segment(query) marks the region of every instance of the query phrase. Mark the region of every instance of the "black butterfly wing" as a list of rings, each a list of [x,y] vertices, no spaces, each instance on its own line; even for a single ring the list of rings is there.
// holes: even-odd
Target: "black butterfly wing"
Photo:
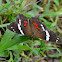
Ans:
[[[24,34],[24,35],[29,36],[31,36],[31,32],[30,34],[31,29],[30,25],[29,20],[27,17],[22,14],[19,14],[19,20],[21,20],[21,29],[23,30]],[[17,23],[20,23],[18,22],[20,21],[16,20]]]
[[[58,35],[52,31],[47,29],[47,28],[41,21],[41,19],[40,21],[38,17],[32,17],[31,19],[30,17],[30,21],[29,19],[30,23],[33,36],[40,38],[44,40],[54,42],[58,43],[62,43],[62,37],[58,37]]]
[[[6,28],[9,29],[9,30],[19,34],[21,34],[18,28],[18,24],[15,22],[11,22],[9,26],[8,24]]]
[[[31,32],[30,26],[28,20],[28,18],[22,14],[20,14],[16,17],[16,21],[15,22],[11,22],[10,25],[7,25],[7,29],[8,29],[16,33],[24,35],[30,35],[30,30]],[[25,23],[26,22],[28,23]]]

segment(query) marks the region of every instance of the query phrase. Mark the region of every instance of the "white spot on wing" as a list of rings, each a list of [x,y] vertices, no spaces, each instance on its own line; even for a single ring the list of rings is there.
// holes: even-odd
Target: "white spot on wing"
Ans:
[[[45,30],[46,34],[46,41],[49,41],[50,36],[48,31],[46,30],[42,24],[41,25],[41,26],[44,32]]]
[[[24,35],[24,34],[20,26],[21,26],[21,20],[19,19],[18,29],[19,29],[22,35]]]
[[[56,40],[56,44],[58,42],[59,38],[57,38]]]
[[[16,32],[14,29],[12,30],[15,32]]]
[[[13,28],[12,26],[11,28]]]

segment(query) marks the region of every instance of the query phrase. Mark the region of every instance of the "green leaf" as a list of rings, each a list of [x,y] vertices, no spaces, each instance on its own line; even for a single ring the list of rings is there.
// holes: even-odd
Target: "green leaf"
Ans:
[[[51,25],[52,23],[43,18],[39,17],[39,19],[43,21],[43,23],[49,28],[47,29],[51,29]]]
[[[7,49],[10,50],[20,49],[25,50],[31,50],[28,46],[20,45],[15,45]]]
[[[11,23],[7,23],[5,24],[0,25],[0,28],[5,27]]]
[[[48,0],[48,4],[46,4],[45,9],[45,13],[48,13],[49,12],[50,4],[50,0]]]
[[[48,54],[49,57],[58,57],[62,56],[62,54],[57,53],[53,55],[50,55]]]
[[[2,0],[0,0],[0,5],[2,5]]]
[[[53,0],[58,7],[59,5],[59,1],[57,0]]]
[[[39,52],[35,49],[33,47],[29,48],[36,54],[40,57]]]
[[[41,50],[40,52],[45,58],[46,56]]]
[[[8,30],[7,30],[3,36],[0,44],[0,52],[2,52],[8,48],[16,44],[24,42],[28,40],[29,39],[31,38],[27,36],[20,36]]]
[[[38,5],[35,3],[36,4],[32,4],[33,8],[34,10],[34,8],[38,8],[38,9],[43,11],[43,8]]]
[[[0,53],[0,57],[8,57],[9,55],[9,51],[5,51],[5,52]]]
[[[57,16],[62,15],[62,11],[59,11],[55,12],[51,12],[38,16],[40,17],[51,16]]]
[[[62,62],[62,59],[59,61]]]

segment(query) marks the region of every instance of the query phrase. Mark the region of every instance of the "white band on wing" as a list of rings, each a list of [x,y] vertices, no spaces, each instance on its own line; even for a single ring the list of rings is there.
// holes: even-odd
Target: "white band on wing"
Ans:
[[[49,41],[50,36],[48,31],[46,29],[45,33],[46,31],[46,41]]]
[[[24,34],[21,28],[21,20],[19,19],[18,29],[19,29],[22,35],[24,35]]]
[[[42,24],[41,25],[41,26],[44,32],[45,30],[46,34],[46,41],[49,41],[50,36],[48,31],[46,30]]]

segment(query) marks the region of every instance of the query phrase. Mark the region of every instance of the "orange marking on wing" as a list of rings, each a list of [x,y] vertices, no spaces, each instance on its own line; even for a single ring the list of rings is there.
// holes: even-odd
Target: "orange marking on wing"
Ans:
[[[32,23],[37,26],[38,24],[34,22]]]
[[[36,27],[37,29],[41,29],[37,26]]]
[[[23,25],[26,26],[26,24]]]
[[[23,22],[27,24],[29,22],[25,21]]]
[[[23,22],[25,23],[24,26],[27,26],[25,25],[29,22],[25,21]]]
[[[33,22],[33,25],[35,25],[37,29],[41,29],[39,28],[37,23]]]

